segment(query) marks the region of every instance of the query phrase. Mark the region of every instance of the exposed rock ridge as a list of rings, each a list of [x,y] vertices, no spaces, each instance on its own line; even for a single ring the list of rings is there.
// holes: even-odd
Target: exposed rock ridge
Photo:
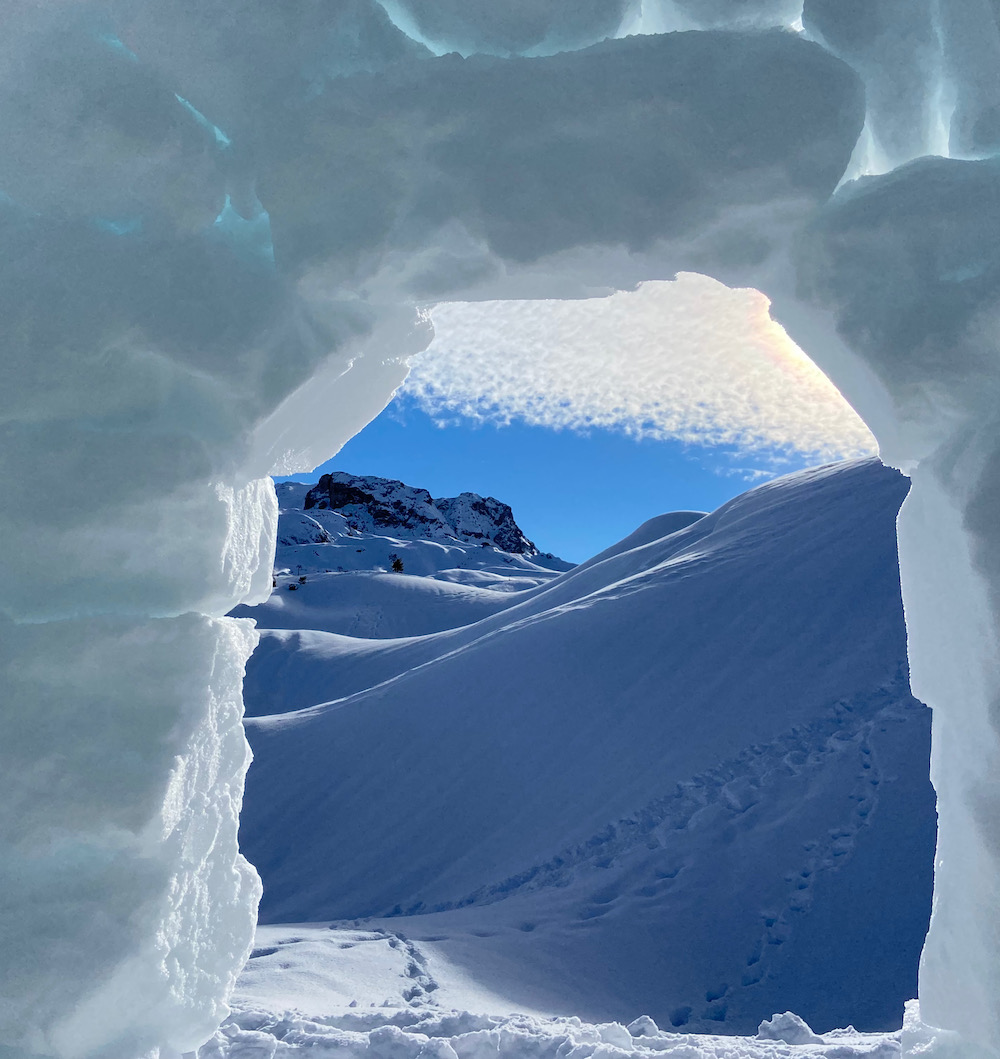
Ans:
[[[336,510],[346,517],[352,529],[367,532],[386,532],[429,539],[454,539],[468,543],[490,545],[508,553],[530,556],[539,554],[537,547],[527,538],[514,519],[510,506],[492,497],[483,497],[473,492],[464,492],[457,497],[434,499],[427,490],[408,486],[399,481],[370,476],[353,476],[345,471],[322,475],[317,484],[305,495],[304,509]]]

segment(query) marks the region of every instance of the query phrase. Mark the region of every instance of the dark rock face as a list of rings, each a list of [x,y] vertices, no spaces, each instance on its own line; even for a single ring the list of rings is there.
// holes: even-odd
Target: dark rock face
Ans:
[[[345,516],[354,528],[371,532],[384,532],[435,539],[455,539],[469,543],[491,545],[505,552],[529,556],[538,554],[538,549],[524,534],[514,519],[510,506],[495,499],[468,492],[453,498],[434,499],[427,490],[408,486],[402,482],[374,477],[355,477],[342,471],[324,475],[305,497],[304,509],[335,510]]]
[[[479,529],[484,525],[492,528],[488,538],[501,550],[516,554],[536,554],[537,550],[532,542],[528,541],[514,519],[511,507],[492,497],[482,497],[477,494],[466,492],[455,498],[440,499],[433,502],[446,520],[450,521],[461,539],[481,539],[488,535]]]
[[[339,509],[351,504],[369,504],[374,502],[374,498],[371,494],[347,484],[335,480],[328,474],[322,477],[316,489],[320,491],[320,500],[313,500],[315,490],[310,490],[305,499],[304,508],[308,509],[315,506],[321,509]],[[321,494],[325,489],[326,497]]]

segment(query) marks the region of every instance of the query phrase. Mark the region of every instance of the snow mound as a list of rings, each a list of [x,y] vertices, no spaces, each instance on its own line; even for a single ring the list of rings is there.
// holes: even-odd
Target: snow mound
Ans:
[[[806,1044],[823,1043],[822,1038],[813,1032],[803,1019],[791,1012],[787,1011],[781,1014],[776,1014],[769,1020],[763,1021],[758,1030],[757,1037],[762,1040],[769,1040],[780,1041],[791,1044]]]
[[[271,1059],[300,1052],[312,1056],[333,1056],[349,1059],[580,1059],[778,1059],[899,1059],[901,1034],[863,1034],[850,1029],[832,1031],[807,1046],[750,1038],[684,1034],[657,1030],[634,1037],[622,1023],[586,1023],[577,1018],[547,1018],[523,1014],[492,1016],[455,1010],[425,1011],[393,1010],[391,1004],[379,1010],[361,1010],[330,1016],[306,1015],[296,1010],[277,1013],[261,1007],[238,1007],[211,1041],[198,1051],[198,1059]]]

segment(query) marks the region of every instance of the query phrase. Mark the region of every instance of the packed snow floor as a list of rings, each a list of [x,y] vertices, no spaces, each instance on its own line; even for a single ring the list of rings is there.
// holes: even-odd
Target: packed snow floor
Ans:
[[[277,1059],[302,1053],[310,1059],[659,1059],[893,1059],[902,1055],[941,1059],[981,1059],[981,1054],[950,1033],[922,1025],[917,1001],[907,1003],[903,1028],[894,1032],[862,1033],[849,1026],[818,1034],[793,1012],[783,1012],[763,1021],[754,1036],[681,1033],[660,1028],[647,1014],[612,1022],[587,1022],[575,1017],[555,1017],[536,1010],[511,1011],[506,1001],[447,960],[433,942],[419,942],[385,928],[361,929],[335,924],[259,926],[253,954],[237,985],[232,1012],[212,1039],[197,1052],[197,1059]]]
[[[665,1056],[677,1059],[889,1059],[900,1054],[901,1033],[865,1034],[849,1028],[817,1035],[799,1017],[786,1013],[764,1023],[754,1038],[663,1031],[649,1016],[639,1015],[629,1022],[588,1023],[574,1017],[551,1017],[540,1011],[496,1014],[506,1003],[449,963],[432,943],[418,943],[385,929],[357,929],[313,924],[260,927],[255,952],[238,983],[233,1012],[210,1043],[198,1051],[198,1059],[269,1059],[304,1052],[312,1059],[594,1059]]]
[[[778,1032],[797,1037],[800,1030],[814,1043],[790,1043],[783,1040],[666,1033],[650,1022],[645,1034],[635,1037],[620,1023],[588,1024],[574,1018],[548,1020],[526,1015],[487,1016],[461,1012],[427,1012],[419,1016],[404,1017],[378,1012],[312,1018],[295,1012],[278,1015],[250,1008],[234,1013],[210,1043],[198,1051],[198,1059],[269,1059],[304,1051],[313,1059],[356,1059],[574,1059],[617,1059],[664,1056],[674,1059],[892,1059],[900,1055],[900,1034],[863,1034],[849,1028],[817,1037],[796,1019],[778,1019]]]

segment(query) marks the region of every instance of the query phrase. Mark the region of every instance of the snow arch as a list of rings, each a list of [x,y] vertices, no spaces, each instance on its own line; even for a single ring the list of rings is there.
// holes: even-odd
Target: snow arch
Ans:
[[[843,174],[890,168],[932,149],[988,156],[995,147],[997,12],[989,0],[928,0],[924,30],[913,30],[907,4],[884,0],[861,9],[828,0],[731,5],[703,0],[555,5],[541,25],[525,6],[351,0],[284,11],[250,0],[193,6],[184,1],[34,4],[11,2],[0,60],[0,204],[4,514],[0,615],[5,683],[0,875],[4,896],[0,1040],[16,1054],[125,1059],[190,1052],[212,1031],[248,947],[259,884],[236,850],[237,815],[247,755],[240,725],[239,673],[254,633],[224,613],[267,592],[275,521],[268,472],[315,465],[377,412],[430,334],[415,305],[452,298],[590,297],[688,270],[764,291],[790,335],[824,367],[878,435],[884,456],[915,476],[899,528],[915,691],[935,707],[934,775],[942,817],[935,908],[920,984],[924,1017],[995,1051],[998,1028],[996,634],[1000,559],[995,488],[999,175],[993,160],[920,160],[836,191]],[[690,31],[596,43],[609,26]],[[500,57],[436,55],[454,36]],[[826,48],[781,29],[798,16]],[[402,32],[416,20],[435,48]],[[916,107],[923,132],[901,131]]]

